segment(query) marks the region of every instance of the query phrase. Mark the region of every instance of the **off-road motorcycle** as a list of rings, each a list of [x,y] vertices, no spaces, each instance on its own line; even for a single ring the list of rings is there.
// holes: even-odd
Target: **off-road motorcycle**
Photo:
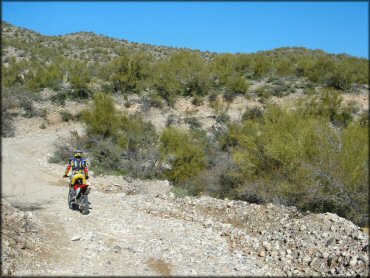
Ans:
[[[70,181],[68,197],[68,204],[70,209],[77,210],[77,209],[84,215],[90,214],[89,213],[89,206],[88,195],[90,191],[89,185],[86,181],[86,176],[82,173],[75,173],[74,175],[70,176]]]

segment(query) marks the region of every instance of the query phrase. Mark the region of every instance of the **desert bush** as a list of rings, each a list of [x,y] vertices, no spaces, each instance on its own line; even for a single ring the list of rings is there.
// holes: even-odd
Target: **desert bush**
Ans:
[[[115,136],[113,135],[117,134],[120,120],[119,121],[120,116],[115,107],[112,99],[109,95],[105,94],[96,94],[93,99],[94,99],[92,110],[88,110],[84,112],[82,120],[86,123],[87,127],[87,133],[91,135],[100,135],[104,137]]]
[[[218,96],[217,92],[213,91],[208,95],[208,99],[210,103],[212,103],[216,101],[217,100],[217,96]]]
[[[204,101],[203,97],[201,97],[197,95],[196,95],[194,96],[193,96],[192,100],[192,104],[196,106],[198,106],[202,105]]]
[[[188,134],[178,129],[172,127],[168,127],[162,133],[160,139],[160,151],[161,161],[171,165],[171,169],[165,171],[164,176],[175,183],[181,183],[194,176],[205,168],[205,154],[201,142],[196,138],[192,132]]]
[[[60,91],[55,95],[51,98],[52,103],[55,104],[63,106],[65,105],[67,99],[70,97],[71,93],[69,90],[66,90],[64,89]]]
[[[58,90],[62,81],[63,74],[61,70],[58,66],[57,64],[53,63],[47,66],[41,65],[36,65],[35,70],[32,75],[28,78],[27,83],[28,88],[32,91],[36,91],[43,88],[51,88],[55,90]]]
[[[202,126],[198,118],[194,117],[188,117],[190,118],[185,118],[185,123],[189,124],[189,125],[192,130],[196,129],[200,129]]]
[[[87,135],[84,147],[89,150],[92,156],[91,164],[99,170],[114,173],[129,174],[135,177],[148,178],[155,176],[155,163],[158,159],[156,148],[158,138],[154,126],[150,123],[143,120],[139,114],[129,115],[117,111],[114,106],[113,100],[109,95],[101,94],[95,94],[94,99],[93,108],[84,112],[82,118],[86,125]]]
[[[180,186],[172,186],[171,189],[173,193],[174,193],[176,197],[181,198],[185,197],[185,196],[189,195],[189,193],[184,187]]]
[[[69,121],[74,119],[73,115],[67,110],[63,110],[65,111],[60,111],[60,116],[61,114],[62,121],[66,122],[70,122]]]
[[[184,182],[182,186],[187,189],[188,193],[194,195],[201,195],[206,194],[213,197],[218,198],[232,198],[234,197],[232,192],[237,184],[234,179],[231,173],[234,166],[233,162],[230,157],[227,153],[223,152],[216,146],[212,146],[212,148],[206,152],[207,154],[208,164],[207,168],[202,171],[197,175]]]
[[[19,104],[24,110],[23,116],[27,118],[31,118],[36,116],[38,115],[37,111],[34,107],[32,101],[32,100],[28,95],[24,94],[23,94],[19,96]]]
[[[2,119],[1,124],[1,136],[4,137],[14,137],[16,128],[15,127],[13,114],[8,110],[14,106],[14,101],[12,100],[12,96],[9,90],[5,90],[2,92],[1,101],[1,113]]]
[[[169,127],[180,123],[181,121],[181,119],[176,116],[177,115],[171,114],[167,117],[166,123],[166,127]]]
[[[318,117],[324,117],[337,126],[344,126],[348,124],[353,118],[353,113],[355,108],[350,106],[345,106],[343,103],[343,99],[339,91],[333,89],[325,88],[318,94],[313,95],[304,100],[299,104],[300,108],[304,113],[308,115],[312,115]]]
[[[151,95],[150,99],[150,103],[151,107],[160,108],[158,109],[163,109],[164,107],[164,102],[162,98],[158,95]]]
[[[252,107],[254,108],[247,108],[244,113],[243,112],[242,119],[243,121],[248,120],[259,120],[263,118],[263,111],[262,109],[257,107]]]
[[[16,129],[14,124],[14,120],[10,113],[2,113],[2,123],[1,136],[4,137],[12,137],[15,135],[15,131]]]
[[[46,127],[46,122],[44,121],[40,124],[39,128],[40,126],[40,129],[45,129]]]
[[[86,138],[83,137],[79,135],[76,131],[72,131],[69,138],[60,138],[54,143],[55,147],[55,151],[53,153],[48,159],[49,162],[52,163],[58,164],[63,163],[67,163],[74,151],[77,149],[85,150],[84,146],[86,145]]]
[[[216,122],[218,123],[225,124],[230,122],[230,117],[226,112],[222,112],[216,116]]]
[[[225,90],[224,95],[223,93],[223,98],[227,103],[231,103],[235,98],[237,95],[238,94],[234,91],[230,90]]]
[[[228,105],[225,105],[224,100],[223,102],[222,98],[216,96],[215,99],[216,100],[210,101],[209,106],[214,109],[217,114],[223,113],[227,111],[228,109]]]
[[[25,70],[28,66],[28,63],[23,61],[17,62],[13,58],[10,62],[8,67],[3,66],[2,69],[2,85],[6,88],[14,87],[15,86],[24,85],[26,81],[25,78]]]
[[[294,89],[288,84],[285,81],[281,80],[279,82],[275,82],[275,84],[270,88],[269,89],[270,94],[274,96],[281,97],[282,97],[289,94],[294,92]]]
[[[272,105],[268,105],[263,115],[263,120],[256,121],[248,118],[239,125],[231,124],[227,132],[219,137],[221,147],[226,151],[230,152],[236,167],[227,176],[234,178],[230,195],[246,200],[260,202],[276,202],[286,205],[294,205],[303,210],[308,210],[318,212],[331,212],[336,213],[357,223],[363,225],[367,216],[368,205],[364,194],[368,180],[368,159],[367,155],[368,147],[367,128],[358,123],[349,122],[347,126],[340,129],[334,128],[329,124],[329,120],[325,113],[320,115],[308,115],[301,110],[291,111]]]
[[[203,96],[207,94],[210,87],[210,82],[209,73],[202,57],[197,53],[186,51],[180,51],[174,53],[168,60],[164,60],[155,65],[153,81],[155,87],[159,94],[168,102],[173,102],[176,97],[180,95],[189,96]]]
[[[326,84],[340,90],[345,90],[343,91],[350,89],[354,80],[353,72],[352,71],[352,67],[348,62],[344,61],[340,61],[336,63],[335,63],[332,70],[331,71],[326,73]]]
[[[125,174],[136,178],[145,179],[150,179],[161,176],[161,169],[157,168],[157,163],[159,160],[159,152],[157,147],[153,146],[152,148],[149,148],[143,152],[135,153],[133,156],[132,153],[124,155],[124,159],[122,159],[122,169],[124,170]]]
[[[13,116],[8,110],[8,109],[4,103],[4,97],[2,100],[2,123],[1,136],[4,137],[13,137],[15,134],[15,130],[16,130],[14,122]]]
[[[254,93],[259,97],[259,101],[262,103],[264,103],[269,99],[270,99],[272,95],[271,92],[271,87],[267,86],[268,85],[264,85],[256,89]]]
[[[252,64],[252,69],[254,73],[254,78],[260,78],[266,75],[271,69],[271,63],[266,56],[264,56],[256,54],[253,58],[254,58]]]
[[[215,87],[221,87],[226,85],[228,79],[232,74],[235,70],[236,63],[234,56],[230,54],[222,54],[218,55],[210,62],[209,67],[210,73]]]
[[[38,116],[42,117],[44,120],[47,120],[47,117],[49,113],[46,107],[42,107],[44,108],[39,109],[38,114]]]
[[[155,95],[151,95],[148,97],[143,97],[142,102],[142,109],[140,109],[144,112],[148,112],[149,111],[151,107],[162,109],[164,108],[164,101],[159,95],[153,94]]]
[[[364,111],[359,115],[358,120],[357,122],[363,127],[368,127],[369,123],[369,112],[370,111],[366,110]]]
[[[122,146],[126,147],[126,151],[133,152],[139,152],[143,150],[146,150],[151,148],[154,142],[158,139],[156,134],[155,127],[149,122],[144,121],[141,116],[137,114],[133,115],[124,115],[120,119],[119,127],[119,131],[117,135],[118,143]]]
[[[108,71],[111,72],[110,79],[113,85],[114,92],[129,93],[138,93],[145,87],[145,83],[149,77],[150,71],[150,61],[152,60],[152,56],[149,55],[142,52],[131,54],[126,50],[121,53],[121,56],[113,60],[108,66]]]
[[[287,76],[292,75],[296,72],[294,64],[288,59],[283,57],[281,57],[276,63],[275,67],[276,73],[279,76],[283,77]]]
[[[113,174],[125,174],[123,163],[122,159],[124,151],[122,147],[115,143],[113,137],[107,137],[96,135],[89,138],[89,152],[91,156],[91,166],[97,174],[106,173]]]

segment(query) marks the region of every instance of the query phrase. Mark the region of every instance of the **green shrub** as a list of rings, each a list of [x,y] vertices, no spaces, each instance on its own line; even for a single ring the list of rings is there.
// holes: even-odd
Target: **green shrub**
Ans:
[[[55,104],[63,106],[65,105],[66,101],[69,97],[72,94],[67,90],[63,90],[59,92],[56,95],[51,98],[52,103]]]
[[[40,108],[39,115],[39,116],[45,119],[46,119],[47,115],[48,115],[48,111],[47,108],[42,108],[41,110]]]
[[[121,56],[115,59],[108,65],[108,69],[111,73],[110,80],[112,83],[114,92],[129,93],[138,93],[145,87],[145,83],[148,78],[150,74],[150,62],[152,58],[151,56],[142,52],[133,54],[131,54],[126,51],[124,51]]]
[[[260,78],[266,75],[271,70],[271,66],[270,62],[267,57],[261,55],[256,54],[254,57],[252,64],[252,69],[254,73],[254,78]]]
[[[58,164],[63,163],[67,163],[73,153],[76,149],[85,149],[82,147],[86,144],[85,143],[83,138],[79,136],[77,132],[71,132],[71,134],[70,138],[66,139],[61,139],[56,142],[55,143],[55,150],[53,154],[48,159],[49,163],[53,163]]]
[[[242,120],[244,121],[249,120],[253,120],[253,121],[262,119],[263,117],[263,111],[262,109],[257,107],[252,107],[254,108],[247,108],[243,114],[242,116]]]
[[[2,123],[1,136],[4,137],[12,137],[15,135],[15,131],[16,129],[14,124],[14,120],[10,113],[2,113]]]
[[[237,95],[236,92],[229,90],[225,90],[224,95],[223,93],[223,98],[226,102],[230,103],[234,100]]]
[[[41,128],[39,129],[45,129],[46,127],[46,123],[44,122],[42,122],[39,127]]]
[[[95,94],[94,99],[93,108],[84,112],[82,118],[86,124],[87,132],[84,144],[83,146],[90,151],[92,158],[92,164],[98,171],[103,172],[127,174],[141,178],[150,178],[155,176],[156,171],[155,166],[158,159],[157,148],[156,146],[158,139],[154,126],[150,123],[143,120],[139,114],[129,115],[120,112],[115,109],[112,98],[108,95],[102,94]]]
[[[226,89],[235,93],[235,94],[239,94],[244,95],[248,92],[249,86],[247,82],[243,77],[239,75],[234,74],[227,78],[226,85]]]
[[[176,97],[180,95],[189,96],[203,96],[208,93],[210,86],[210,81],[208,69],[206,67],[202,57],[197,53],[193,53],[188,51],[175,52],[168,60],[161,61],[155,66],[153,80],[154,85],[160,95],[168,102],[173,102]]]
[[[166,123],[166,127],[168,127],[172,126],[181,122],[181,118],[180,120],[176,115],[172,114],[170,114],[167,118]]]
[[[218,116],[217,114],[216,121],[218,123],[225,124],[230,122],[230,116],[225,112],[221,112]]]
[[[161,109],[165,108],[164,107],[164,102],[162,98],[158,95],[152,95],[150,98],[150,106],[153,107]]]
[[[190,117],[185,119],[185,123],[189,124],[191,129],[193,130],[198,129],[200,129],[202,126],[199,120],[197,119],[199,118],[194,117]]]
[[[19,96],[19,105],[24,109],[24,113],[23,116],[27,118],[31,118],[37,116],[38,114],[36,110],[33,105],[31,98],[25,94]]]
[[[66,110],[64,111],[60,111],[60,116],[61,114],[62,121],[66,122],[70,122],[69,121],[74,119],[73,115],[68,111]]]
[[[79,62],[75,62],[70,69],[70,75],[71,73],[70,82],[73,90],[71,96],[72,97],[76,99],[83,99],[88,98],[90,97],[92,93],[88,87],[88,83],[89,83],[91,79],[91,75],[90,70],[87,65],[86,63]]]
[[[358,123],[363,127],[368,127],[369,123],[369,112],[370,111],[367,110],[363,111],[360,115],[358,119]]]
[[[236,64],[236,60],[234,56],[230,54],[222,54],[218,55],[210,62],[209,67],[210,73],[214,81],[213,84],[214,82],[215,87],[221,87],[226,85],[228,79],[232,74],[235,70]]]
[[[307,114],[299,110],[291,111],[268,104],[262,120],[256,121],[248,117],[240,125],[234,124],[230,125],[228,131],[219,138],[220,144],[223,149],[230,152],[236,166],[226,177],[232,178],[230,195],[246,200],[260,202],[276,202],[286,205],[293,205],[303,210],[308,210],[316,212],[333,212],[362,225],[366,223],[368,206],[365,193],[368,180],[368,129],[359,123],[348,122],[347,127],[336,129],[330,126],[326,112],[320,115]]]
[[[63,75],[61,70],[56,63],[51,63],[51,64],[45,67],[45,66],[38,65],[36,66],[36,70],[33,75],[28,78],[27,83],[28,88],[32,91],[36,91],[43,88],[51,88],[55,90],[58,90],[60,85],[62,82],[62,75]]]
[[[195,95],[192,100],[192,104],[198,106],[202,105],[204,101],[203,98],[197,95]]]
[[[14,117],[12,113],[11,114],[9,110],[14,104],[12,100],[12,96],[9,91],[10,90],[4,90],[1,97],[2,97],[1,106],[2,115],[1,130],[1,136],[4,137],[13,137],[15,134],[15,130],[16,130],[14,122]]]
[[[277,75],[284,77],[286,76],[293,75],[295,72],[295,68],[291,61],[283,57],[281,57],[276,63],[275,67]]]
[[[171,189],[173,193],[174,193],[176,197],[181,198],[185,197],[185,196],[189,195],[188,191],[184,188],[180,186],[172,186]]]
[[[337,126],[346,126],[353,118],[354,107],[343,105],[343,99],[339,91],[327,88],[326,88],[318,94],[310,96],[306,99],[299,105],[301,110],[308,115],[312,115],[316,117],[324,117]]]
[[[120,116],[116,109],[114,105],[113,100],[108,94],[99,94],[94,95],[94,99],[93,108],[84,112],[82,120],[86,123],[87,127],[87,133],[91,135],[100,135],[104,137],[108,137],[117,134],[119,126],[120,120]]]
[[[160,150],[161,160],[172,165],[172,168],[164,173],[165,177],[176,183],[181,183],[194,176],[205,168],[205,155],[202,144],[193,135],[193,133],[188,134],[178,129],[172,127],[168,127],[162,133],[160,139]]]

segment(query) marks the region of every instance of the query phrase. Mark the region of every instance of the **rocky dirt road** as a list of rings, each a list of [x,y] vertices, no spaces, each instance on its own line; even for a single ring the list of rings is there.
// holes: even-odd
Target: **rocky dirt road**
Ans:
[[[63,124],[59,124],[44,130],[38,129],[34,119],[17,122],[20,133],[16,137],[3,140],[3,182],[3,198],[22,211],[30,211],[39,224],[38,241],[41,249],[33,254],[26,256],[16,264],[14,275],[167,275],[236,274],[240,273],[257,275],[262,273],[255,261],[229,251],[227,240],[219,236],[218,232],[207,229],[200,223],[173,218],[160,217],[137,209],[154,197],[155,193],[169,194],[169,184],[164,181],[147,182],[147,186],[139,195],[132,191],[126,193],[122,192],[117,194],[107,193],[94,189],[94,183],[103,187],[110,183],[109,178],[91,179],[93,189],[89,196],[91,204],[91,213],[85,217],[76,211],[71,211],[67,205],[67,181],[62,179],[64,166],[47,164],[47,156],[52,153],[54,143],[58,136],[67,136],[69,131],[80,127]],[[122,179],[122,184],[131,185]],[[148,200],[141,200],[142,196]]]
[[[150,275],[249,275],[253,276],[274,275],[368,275],[368,236],[352,223],[333,214],[301,214],[294,208],[270,205],[262,206],[240,202],[214,199],[206,196],[195,198],[175,198],[167,181],[153,181],[133,180],[127,177],[98,176],[91,178],[92,190],[89,196],[91,204],[91,213],[85,216],[67,207],[67,181],[62,179],[64,165],[48,164],[47,159],[53,152],[53,145],[59,136],[68,136],[71,130],[82,132],[82,127],[76,124],[59,123],[40,130],[38,119],[17,119],[17,137],[2,139],[2,199],[14,206],[3,206],[4,229],[3,240],[6,244],[2,256],[4,274],[23,275]],[[25,247],[17,240],[9,240],[16,232],[17,226],[21,229]],[[25,229],[28,220],[34,224],[33,229]],[[12,258],[12,254],[20,255]]]

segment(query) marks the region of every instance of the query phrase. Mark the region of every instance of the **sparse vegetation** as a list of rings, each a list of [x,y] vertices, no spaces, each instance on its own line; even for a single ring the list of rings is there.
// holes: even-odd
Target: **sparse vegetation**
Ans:
[[[95,173],[125,174],[140,178],[165,178],[172,180],[177,196],[207,194],[220,198],[240,199],[258,203],[271,202],[296,206],[303,210],[334,212],[364,226],[368,215],[367,189],[368,177],[368,111],[361,113],[354,103],[343,104],[342,92],[350,92],[359,84],[368,84],[368,60],[342,55],[329,54],[322,51],[302,48],[283,48],[251,54],[221,54],[137,44],[82,32],[59,37],[47,37],[22,29],[22,36],[12,37],[8,31],[18,29],[5,23],[4,50],[12,48],[14,51],[5,51],[3,70],[2,137],[13,136],[15,131],[12,108],[18,109],[23,117],[47,116],[46,111],[38,111],[32,103],[42,89],[50,88],[58,93],[51,99],[53,104],[64,105],[67,100],[78,101],[93,98],[93,106],[75,117],[66,110],[60,112],[63,122],[78,119],[86,123],[86,136],[73,133],[70,142],[61,143],[49,161],[54,163],[65,162],[72,150],[78,147],[88,152]],[[152,106],[163,110],[166,104],[173,106],[179,97],[190,97],[193,105],[201,106],[207,98],[210,106],[214,109],[216,123],[225,128],[206,133],[197,118],[189,114],[184,121],[171,114],[168,118],[166,127],[159,135],[151,123],[145,121],[139,114],[131,115],[116,110],[111,94],[122,94],[127,108],[135,104],[130,98],[132,94],[138,94],[142,101],[142,112],[148,112]],[[237,95],[249,98],[257,96],[264,107],[247,109],[239,123],[231,121],[227,112],[231,103]],[[305,97],[292,109],[269,104],[271,97],[282,97],[294,93],[300,88]],[[188,124],[191,130],[185,131],[175,127],[179,122]],[[259,83],[263,85],[253,90],[252,83]],[[47,128],[44,121],[39,128]]]
[[[60,111],[60,116],[61,114],[62,121],[66,122],[70,122],[69,121],[74,119],[73,115],[68,111],[66,110],[64,111]]]

